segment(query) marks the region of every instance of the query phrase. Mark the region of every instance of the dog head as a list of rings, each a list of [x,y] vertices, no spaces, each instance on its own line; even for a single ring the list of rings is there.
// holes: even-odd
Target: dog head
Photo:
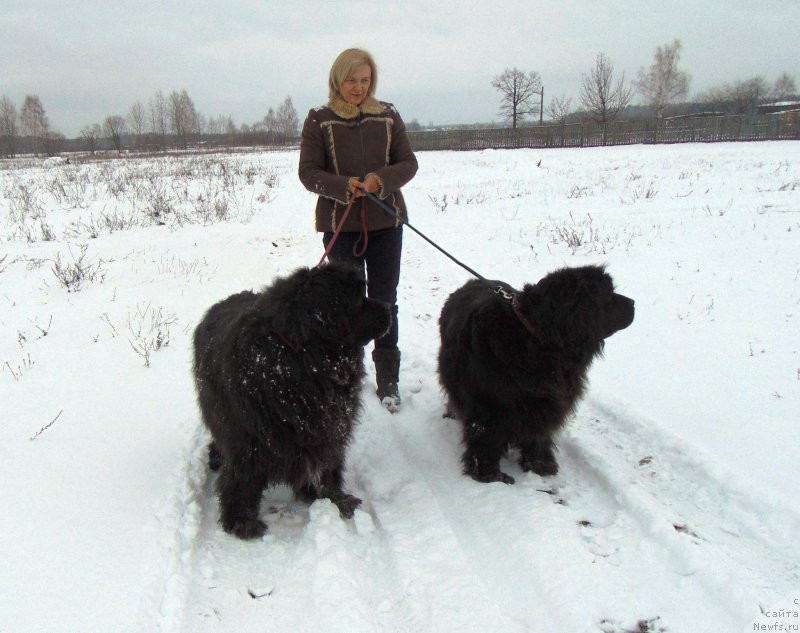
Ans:
[[[534,285],[526,285],[519,297],[519,309],[523,317],[529,321],[535,336],[543,343],[578,350],[599,350],[604,339],[629,326],[634,318],[634,301],[614,291],[613,279],[601,266],[586,266],[560,269],[547,275]]]
[[[362,346],[386,333],[391,325],[391,313],[387,304],[366,297],[366,284],[362,273],[349,264],[332,262],[315,268],[302,268],[275,284],[272,291],[264,295],[271,307],[282,306],[282,311],[271,314],[272,322],[299,343],[311,340],[335,342],[348,346]],[[284,298],[280,301],[274,301],[277,294]]]
[[[319,273],[319,283],[326,285],[333,293],[329,298],[330,317],[337,326],[342,337],[348,344],[365,345],[370,341],[381,337],[390,329],[392,319],[389,304],[366,297],[366,283],[362,273],[351,265],[333,262],[317,269]]]

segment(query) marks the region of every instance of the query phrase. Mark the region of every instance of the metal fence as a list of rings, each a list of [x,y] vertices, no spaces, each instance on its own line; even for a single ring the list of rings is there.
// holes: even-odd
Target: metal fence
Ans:
[[[599,123],[589,122],[569,124],[553,124],[517,128],[483,129],[462,129],[408,132],[414,150],[467,150],[525,148],[587,147],[636,144],[800,139],[800,112],[786,112],[781,114],[763,115],[682,117],[670,119],[648,119]]]

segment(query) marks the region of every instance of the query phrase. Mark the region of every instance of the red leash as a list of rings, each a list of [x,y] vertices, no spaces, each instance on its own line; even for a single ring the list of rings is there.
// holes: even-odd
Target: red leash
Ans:
[[[368,245],[368,234],[366,222],[366,198],[362,198],[362,204],[360,220],[361,220],[361,235],[354,245],[352,252],[355,257],[362,257],[366,252]],[[363,248],[357,251],[357,246],[363,240]]]
[[[328,256],[340,234],[344,224],[357,198],[352,198],[346,208],[344,214],[335,231],[332,238],[318,264],[318,267],[322,265]],[[353,254],[357,257],[361,257],[366,251],[368,243],[368,234],[366,224],[366,198],[362,196],[361,215],[361,238],[358,239],[360,242],[363,237],[364,245],[360,251],[356,252],[356,248],[358,241],[354,247]]]

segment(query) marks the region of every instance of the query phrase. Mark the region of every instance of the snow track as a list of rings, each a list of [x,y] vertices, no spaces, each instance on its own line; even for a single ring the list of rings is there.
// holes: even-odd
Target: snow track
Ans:
[[[173,477],[172,495],[167,498],[157,518],[161,530],[162,540],[159,559],[153,562],[156,572],[143,596],[139,611],[138,631],[166,632],[179,630],[183,620],[185,607],[196,571],[194,557],[203,521],[207,515],[210,492],[206,455],[207,433],[197,425]]]
[[[403,603],[408,612],[412,631],[429,630],[453,631],[486,630],[520,631],[525,630],[508,615],[504,597],[497,590],[503,587],[496,583],[495,569],[486,565],[485,556],[493,557],[494,546],[477,540],[465,527],[469,506],[458,506],[457,493],[442,488],[441,457],[432,449],[422,455],[417,452],[419,442],[414,440],[402,417],[374,419],[376,441],[370,447],[372,461],[378,466],[385,461],[380,453],[391,456],[398,468],[390,469],[400,475],[399,479],[388,480],[378,477],[377,470],[370,479],[363,479],[366,496],[370,497],[397,571]],[[470,604],[469,610],[463,610],[463,604]]]
[[[142,631],[346,631],[350,632],[485,631],[562,633],[647,631],[739,630],[779,593],[798,584],[798,550],[787,535],[797,534],[798,514],[778,507],[754,507],[749,498],[678,440],[659,432],[616,403],[589,395],[559,442],[560,475],[546,479],[523,473],[512,460],[502,466],[517,479],[516,485],[479,484],[461,475],[459,424],[439,417],[438,392],[412,395],[399,415],[391,416],[369,400],[349,457],[351,490],[365,500],[352,521],[342,521],[331,502],[297,503],[285,487],[267,491],[261,511],[270,526],[268,536],[257,542],[241,542],[220,531],[212,478],[206,469],[205,433],[198,427],[176,472],[175,491],[160,519],[165,532],[161,569],[142,605]]]
[[[777,584],[787,593],[800,582],[800,556],[794,535],[800,533],[800,518],[794,508],[783,508],[766,498],[757,506],[752,501],[757,495],[744,490],[731,473],[715,472],[682,441],[658,432],[656,425],[648,425],[627,414],[624,406],[591,397],[584,404],[579,417],[562,442],[563,461],[575,470],[576,495],[583,500],[585,507],[599,510],[601,519],[585,527],[588,541],[604,556],[621,528],[625,527],[627,543],[632,536],[641,540],[634,559],[630,560],[629,570],[663,569],[659,576],[671,575],[681,580],[674,586],[660,584],[657,592],[647,591],[662,598],[661,612],[692,599],[709,616],[705,626],[735,631],[754,616],[760,606],[775,599],[775,594],[764,590]],[[700,625],[696,617],[679,627],[679,631]],[[649,579],[641,578],[641,586],[646,588]],[[647,558],[647,564],[641,565],[641,555]]]

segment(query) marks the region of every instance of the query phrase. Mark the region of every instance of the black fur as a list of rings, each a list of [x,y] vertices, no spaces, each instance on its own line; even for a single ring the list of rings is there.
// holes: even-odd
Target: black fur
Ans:
[[[329,264],[315,269],[301,268],[258,293],[246,291],[231,296],[210,308],[194,332],[194,375],[202,417],[213,438],[209,448],[209,465],[220,472],[217,482],[222,528],[241,538],[259,538],[267,529],[259,514],[260,498],[265,487],[285,483],[292,487],[297,497],[309,501],[324,497],[333,500],[344,517],[349,517],[362,501],[344,491],[342,473],[346,450],[360,407],[360,392],[364,374],[364,345],[388,331],[391,321],[388,305],[366,298],[363,275],[347,264]]]
[[[551,476],[559,470],[554,454],[553,436],[564,423],[585,389],[587,371],[593,359],[602,353],[604,339],[631,324],[634,316],[634,301],[615,292],[612,280],[602,267],[587,266],[559,270],[549,274],[534,285],[526,285],[517,296],[516,311],[509,299],[504,298],[482,282],[471,281],[451,294],[443,307],[439,321],[441,338],[438,366],[440,382],[448,398],[448,410],[461,422],[465,449],[462,460],[464,472],[479,481],[514,483],[513,478],[500,471],[499,461],[509,447],[519,448],[521,469]]]

